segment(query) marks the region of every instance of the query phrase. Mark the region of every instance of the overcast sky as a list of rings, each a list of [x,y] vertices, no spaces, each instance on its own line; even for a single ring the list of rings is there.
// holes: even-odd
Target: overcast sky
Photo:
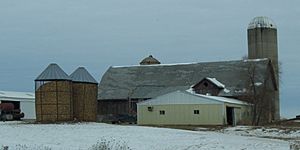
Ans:
[[[300,0],[294,0],[285,1],[279,0],[268,1],[258,0],[210,0],[205,2],[197,0],[68,0],[9,0],[0,2],[0,90],[25,91],[34,92],[34,79],[52,62],[58,63],[69,75],[79,66],[84,66],[99,82],[104,72],[112,65],[136,65],[145,57],[151,54],[163,63],[175,63],[229,60],[237,60],[247,54],[247,27],[250,20],[256,16],[267,16],[273,19],[277,25],[278,29],[279,58],[282,63],[281,102],[281,114],[286,117],[293,117],[297,114],[300,115],[300,100],[297,95],[300,84],[299,56],[300,28]]]

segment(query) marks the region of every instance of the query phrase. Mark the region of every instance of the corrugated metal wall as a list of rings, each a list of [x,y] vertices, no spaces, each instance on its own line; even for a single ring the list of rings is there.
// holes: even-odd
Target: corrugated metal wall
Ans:
[[[246,105],[242,105],[223,103],[221,104],[176,104],[154,105],[138,105],[137,119],[138,125],[227,125],[226,107],[234,107],[235,124],[251,124],[251,107]],[[194,114],[194,110],[199,110],[199,114]],[[160,111],[164,111],[165,114],[160,114]],[[148,107],[153,108],[150,112]]]
[[[159,105],[153,106],[152,105],[153,109],[152,111],[148,111],[148,107],[152,107],[150,106],[138,106],[138,124],[143,125],[201,125],[223,125],[224,123],[224,105],[220,104],[207,104],[187,105],[181,104],[179,105]],[[199,110],[199,114],[194,114],[194,110]],[[165,111],[165,114],[163,115],[160,114],[160,111]]]

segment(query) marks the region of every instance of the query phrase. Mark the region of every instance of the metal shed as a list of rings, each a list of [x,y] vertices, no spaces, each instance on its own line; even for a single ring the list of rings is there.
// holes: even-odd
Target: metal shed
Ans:
[[[216,96],[211,96],[196,94],[192,92],[186,91],[176,91],[145,101],[141,102],[137,104],[137,121],[139,125],[226,125],[247,124],[250,120],[250,110],[251,105],[245,102],[234,99]]]
[[[28,92],[24,92],[6,91],[0,91],[0,103],[13,103],[15,107],[16,108],[21,110],[25,115],[23,119],[36,119],[35,108],[35,97],[34,93]]]

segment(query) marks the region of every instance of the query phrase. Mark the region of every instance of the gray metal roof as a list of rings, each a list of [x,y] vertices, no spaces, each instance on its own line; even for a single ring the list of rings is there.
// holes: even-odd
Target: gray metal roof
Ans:
[[[252,19],[248,26],[248,29],[261,28],[271,28],[275,29],[277,28],[276,25],[273,20],[267,17],[263,16],[258,16],[260,17],[256,17]]]
[[[35,81],[39,81],[56,80],[71,80],[71,79],[57,64],[53,63],[51,63],[35,80]]]
[[[256,77],[257,82],[262,82],[269,70],[270,63],[270,59],[256,59],[252,60],[225,61],[221,62],[196,63],[176,64],[145,65],[136,66],[110,67],[101,79],[98,89],[98,99],[101,100],[117,99],[140,98],[151,98],[177,90],[186,90],[206,77],[216,78],[220,82],[225,85],[227,91],[221,92],[220,96],[233,96],[242,95],[246,87],[249,87],[249,74],[248,70],[250,64],[255,65]]]
[[[89,83],[93,83],[98,84],[97,82],[87,70],[83,67],[80,67],[76,69],[70,76],[70,79],[71,77],[72,81],[77,82]]]
[[[144,105],[148,106],[161,105],[167,105],[186,104],[221,104],[225,103],[243,105],[249,105],[248,103],[235,99],[222,97],[218,96],[209,96],[200,94],[192,93],[185,91],[178,91],[180,90],[172,92],[162,95],[161,95],[152,99],[151,99],[137,103],[137,105]]]

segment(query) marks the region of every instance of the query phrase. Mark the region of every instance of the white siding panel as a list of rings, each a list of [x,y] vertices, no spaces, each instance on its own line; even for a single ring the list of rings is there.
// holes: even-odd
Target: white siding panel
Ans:
[[[23,119],[36,119],[35,106],[35,102],[33,101],[34,102],[30,101],[22,101],[21,100],[20,105],[21,110],[25,115]]]

